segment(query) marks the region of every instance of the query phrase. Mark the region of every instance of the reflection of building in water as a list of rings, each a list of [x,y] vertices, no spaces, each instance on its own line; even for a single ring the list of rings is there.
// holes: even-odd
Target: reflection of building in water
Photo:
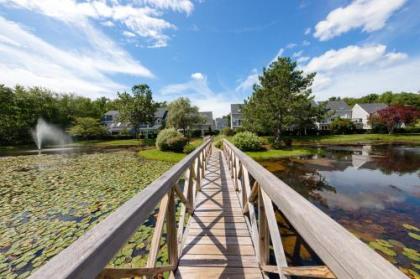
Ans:
[[[373,160],[370,156],[371,150],[372,152],[372,148],[370,145],[366,145],[362,147],[361,153],[357,154],[352,154],[352,164],[354,168],[358,169],[360,168],[368,162],[372,161]]]

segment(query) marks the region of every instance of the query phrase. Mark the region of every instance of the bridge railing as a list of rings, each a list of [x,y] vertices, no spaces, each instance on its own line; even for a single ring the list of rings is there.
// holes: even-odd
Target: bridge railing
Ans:
[[[203,144],[142,191],[129,200],[106,218],[31,275],[32,279],[59,278],[109,278],[146,277],[151,278],[155,275],[170,271],[171,277],[178,264],[182,245],[185,240],[185,234],[184,225],[194,210],[195,197],[205,170],[207,158],[211,152],[211,138],[206,138]],[[153,234],[146,267],[132,268],[107,268],[106,266],[113,257],[137,229],[148,218],[159,204],[159,209]],[[156,267],[157,260],[163,228],[166,221],[166,242],[168,250],[169,265]],[[176,220],[175,195],[181,203],[178,226]],[[185,179],[183,189],[178,185],[181,178]]]
[[[348,231],[312,204],[286,184],[225,139],[223,145],[224,155],[227,161],[235,187],[240,196],[240,203],[248,225],[261,269],[267,273],[277,273],[283,279],[292,275],[296,276],[322,278],[371,278],[386,279],[407,278],[403,273]],[[278,225],[276,219],[273,204],[277,206],[278,210],[284,215],[298,233],[323,262],[326,266],[296,267],[289,267],[284,250]],[[276,262],[275,266],[269,264],[270,240],[272,244]]]

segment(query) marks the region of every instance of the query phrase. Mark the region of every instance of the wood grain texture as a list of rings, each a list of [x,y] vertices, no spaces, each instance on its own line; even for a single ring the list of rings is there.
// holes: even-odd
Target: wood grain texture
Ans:
[[[190,218],[189,229],[175,278],[262,278],[252,241],[244,218],[237,194],[222,154],[218,151],[212,154],[206,164],[207,168],[201,180],[201,191],[197,196],[197,201],[194,215]]]

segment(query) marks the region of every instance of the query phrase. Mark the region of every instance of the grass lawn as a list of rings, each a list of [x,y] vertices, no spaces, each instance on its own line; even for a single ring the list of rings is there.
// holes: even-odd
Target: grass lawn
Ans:
[[[298,149],[282,150],[270,150],[254,152],[245,152],[246,154],[256,160],[261,160],[276,159],[295,156],[299,156],[315,154],[316,150],[296,148]]]
[[[118,139],[114,140],[88,140],[75,142],[69,145],[72,146],[95,146],[99,147],[114,146],[137,146],[143,144],[143,140],[141,139]]]
[[[165,152],[158,150],[154,148],[155,149],[150,149],[139,151],[139,156],[145,159],[163,161],[176,163],[183,159],[186,155],[187,154],[181,153],[169,152]]]
[[[315,136],[310,136],[292,137],[293,141],[293,144],[297,145],[312,144],[344,144],[371,144],[388,143],[415,144],[420,144],[420,134],[360,134],[352,134],[348,135],[337,135]]]

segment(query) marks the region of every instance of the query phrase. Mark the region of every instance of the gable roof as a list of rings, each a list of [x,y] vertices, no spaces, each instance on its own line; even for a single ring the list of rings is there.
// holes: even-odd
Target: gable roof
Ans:
[[[242,113],[241,112],[241,108],[242,104],[231,104],[231,113],[238,114]]]
[[[363,104],[358,104],[360,107],[368,113],[373,113],[379,110],[383,109],[387,107],[387,105],[383,103],[361,103]]]
[[[351,109],[347,104],[347,103],[342,100],[337,100],[339,101],[327,101],[326,106],[328,109],[336,111],[347,110],[351,110]]]

